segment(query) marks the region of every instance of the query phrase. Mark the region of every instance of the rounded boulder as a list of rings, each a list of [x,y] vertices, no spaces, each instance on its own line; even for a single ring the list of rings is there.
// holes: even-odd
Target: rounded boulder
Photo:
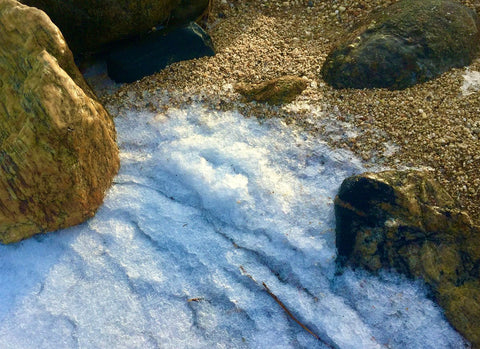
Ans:
[[[372,15],[369,20],[341,41],[328,56],[320,72],[324,80],[335,88],[378,88],[401,89],[432,79],[454,67],[460,67],[470,64],[476,56],[480,46],[480,23],[477,15],[472,9],[451,0],[402,0]]]

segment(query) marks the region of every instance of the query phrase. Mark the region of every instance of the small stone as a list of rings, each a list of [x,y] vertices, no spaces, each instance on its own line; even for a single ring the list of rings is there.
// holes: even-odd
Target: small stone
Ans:
[[[343,42],[330,53],[322,67],[321,76],[335,88],[380,88],[401,89],[429,80],[454,67],[460,67],[470,64],[480,50],[480,20],[475,12],[462,4],[448,0],[400,0],[372,17],[355,31],[344,38]],[[447,15],[452,17],[452,21],[444,21]],[[335,10],[330,16],[336,16],[339,10]]]
[[[270,80],[257,84],[252,84],[240,83],[235,86],[235,90],[244,96],[249,101],[265,102],[269,104],[277,105],[291,102],[300,94],[304,91],[308,84],[307,80],[294,76],[286,76]]]

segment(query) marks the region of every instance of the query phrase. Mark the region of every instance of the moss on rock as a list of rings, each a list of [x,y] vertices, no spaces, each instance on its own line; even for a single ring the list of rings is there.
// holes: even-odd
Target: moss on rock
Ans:
[[[338,251],[338,264],[364,268],[374,272],[382,268],[393,269],[412,278],[422,278],[429,286],[436,301],[445,309],[445,313],[451,324],[478,348],[480,344],[480,253],[480,228],[473,224],[467,214],[460,210],[454,200],[426,172],[412,171],[387,171],[378,173],[366,173],[348,178],[342,184],[335,200],[336,230],[336,240]]]
[[[328,56],[322,68],[321,74],[324,80],[336,88],[371,88],[375,87],[395,89],[402,89],[415,84],[429,80],[454,67],[460,67],[470,64],[480,48],[480,23],[478,17],[474,11],[458,3],[448,0],[400,0],[400,1],[372,15],[369,20],[344,39]]]

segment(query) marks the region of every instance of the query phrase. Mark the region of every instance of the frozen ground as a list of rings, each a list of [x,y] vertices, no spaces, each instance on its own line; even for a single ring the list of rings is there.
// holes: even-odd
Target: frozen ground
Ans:
[[[362,164],[349,153],[331,149],[323,143],[274,120],[262,124],[235,113],[212,113],[194,105],[183,110],[170,109],[164,114],[128,111],[116,118],[122,167],[98,214],[85,224],[0,248],[0,348],[327,348],[459,348],[464,346],[462,339],[449,326],[438,307],[428,300],[421,286],[392,275],[384,275],[378,278],[347,270],[342,276],[335,276],[334,226],[332,199],[345,176],[362,171]],[[297,324],[265,290],[262,283],[305,325],[323,340],[317,340]]]

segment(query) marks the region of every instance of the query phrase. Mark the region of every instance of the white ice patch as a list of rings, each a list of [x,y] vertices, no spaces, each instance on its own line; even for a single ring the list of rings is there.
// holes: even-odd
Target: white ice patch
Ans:
[[[466,69],[464,76],[463,74],[464,81],[461,87],[460,87],[462,95],[465,96],[478,92],[480,89],[480,72],[476,71],[473,71],[469,69]]]
[[[0,248],[0,348],[327,348],[299,326],[261,286],[263,281],[296,318],[335,348],[460,348],[465,343],[441,315],[441,311],[426,299],[423,288],[397,276],[376,277],[348,271],[341,276],[335,276],[335,246],[333,200],[342,179],[363,170],[360,162],[349,152],[331,149],[323,142],[274,120],[262,124],[233,112],[209,112],[195,105],[184,110],[170,109],[165,115],[131,111],[116,117],[122,167],[103,205],[94,218],[82,225]]]

